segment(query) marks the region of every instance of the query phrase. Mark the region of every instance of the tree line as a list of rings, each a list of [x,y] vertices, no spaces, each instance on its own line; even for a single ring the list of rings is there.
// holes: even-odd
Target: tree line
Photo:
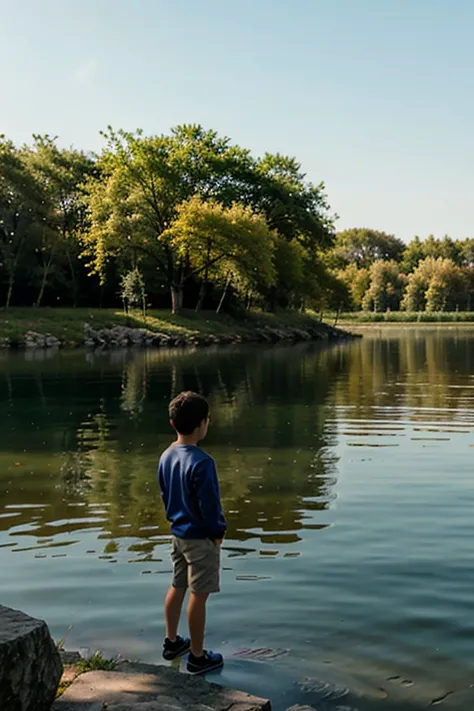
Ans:
[[[407,245],[391,234],[368,229],[351,229],[337,233],[323,183],[316,185],[308,181],[296,158],[268,153],[261,157],[198,125],[180,125],[167,134],[150,136],[109,129],[103,133],[104,148],[98,155],[60,146],[55,137],[34,135],[31,144],[18,147],[4,136],[0,136],[0,301],[1,305],[135,306],[171,307],[176,314],[182,307],[236,310],[291,308],[363,310],[470,310],[474,279],[474,240],[414,239]]]
[[[348,310],[385,311],[389,310],[424,311],[440,311],[471,310],[474,290],[474,238],[454,240],[447,236],[440,239],[430,236],[423,240],[416,236],[407,244],[393,235],[369,229],[348,229],[337,234],[332,249],[328,252],[327,261],[344,288],[340,293],[341,307]]]
[[[4,304],[116,305],[122,299],[130,304],[142,300],[154,306],[170,305],[175,313],[184,306],[194,308],[227,306],[242,309],[257,305],[270,309],[319,303],[335,278],[324,264],[324,254],[334,240],[334,227],[323,185],[309,183],[295,158],[270,153],[258,158],[215,132],[194,124],[173,128],[168,135],[153,136],[109,129],[103,134],[105,146],[99,156],[60,147],[54,137],[34,135],[32,144],[18,147],[3,136],[0,142],[0,279]]]

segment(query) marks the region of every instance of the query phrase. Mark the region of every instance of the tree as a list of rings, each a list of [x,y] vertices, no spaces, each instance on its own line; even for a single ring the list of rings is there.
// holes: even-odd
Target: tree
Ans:
[[[404,273],[408,274],[414,271],[420,262],[424,259],[426,255],[424,250],[423,243],[418,236],[415,236],[408,244],[404,250],[402,256],[401,267]]]
[[[250,202],[255,209],[264,214],[270,226],[289,241],[295,239],[310,252],[318,249],[331,247],[334,237],[333,218],[330,214],[323,182],[316,186],[306,180],[306,176],[295,158],[281,155],[268,153],[255,163],[253,174],[249,177],[251,185],[250,192]]]
[[[465,267],[474,268],[474,238],[467,238],[458,243],[459,247],[459,261],[461,265]]]
[[[358,268],[369,268],[376,260],[400,261],[406,245],[394,235],[366,228],[351,228],[337,233],[332,253],[333,266],[342,268],[354,263]]]
[[[124,306],[125,313],[128,315],[131,306],[141,306],[142,308],[143,317],[146,318],[146,296],[145,283],[142,275],[138,268],[136,268],[123,275],[121,279],[120,293]]]
[[[179,205],[177,216],[170,227],[163,235],[175,251],[178,259],[186,261],[188,267],[186,278],[199,275],[206,290],[210,280],[216,281],[223,280],[229,285],[233,279],[246,290],[257,289],[262,285],[267,286],[274,282],[275,276],[273,257],[276,235],[270,230],[264,217],[254,213],[251,208],[235,203],[229,208],[213,200],[204,201],[197,195]],[[201,292],[200,303],[204,295]]]
[[[405,295],[401,307],[409,311],[442,311],[455,309],[459,304],[459,300],[463,298],[463,292],[465,291],[463,271],[451,259],[428,257],[420,262],[413,273],[409,275]]]
[[[465,280],[466,300],[465,308],[469,311],[471,311],[472,305],[472,296],[474,292],[474,238],[467,238],[459,243],[459,261],[463,270]]]
[[[33,242],[44,238],[49,229],[49,207],[47,197],[31,171],[23,150],[17,150],[11,142],[0,137],[0,265],[6,275],[7,289],[5,308],[10,306],[17,274],[28,249],[31,254]]]
[[[350,309],[361,309],[364,296],[370,284],[370,271],[366,268],[358,268],[356,264],[352,264],[341,270],[336,270],[335,274],[337,278],[345,284],[351,298]]]
[[[39,290],[36,305],[40,305],[47,284],[54,271],[57,279],[61,279],[69,285],[73,303],[77,305],[79,295],[78,270],[81,248],[80,237],[86,226],[86,206],[84,200],[84,184],[89,176],[94,176],[95,167],[93,159],[82,152],[74,149],[60,149],[56,143],[56,139],[49,136],[33,135],[33,147],[24,149],[26,159],[36,180],[41,184],[51,206],[49,217],[48,232],[43,232],[41,242],[36,251],[38,260],[39,282]],[[68,278],[62,275],[66,270]]]
[[[330,214],[323,182],[316,186],[309,182],[295,158],[281,155],[266,153],[264,157],[256,161],[248,176],[249,188],[248,199],[253,208],[265,216],[270,227],[291,246],[286,248],[281,241],[277,249],[276,261],[277,269],[277,279],[274,287],[267,292],[266,300],[270,308],[303,302],[305,298],[312,298],[315,293],[316,279],[327,274],[321,259],[321,251],[331,246],[334,238],[334,217]],[[291,292],[287,286],[289,270],[293,272],[294,277],[298,273],[298,293]],[[290,260],[291,269],[283,266],[283,260],[278,257],[285,253]],[[283,267],[280,277],[279,266]]]
[[[267,292],[266,299],[269,303],[273,298],[274,304],[283,307],[291,306],[296,307],[300,306],[307,290],[305,287],[305,250],[296,238],[290,241],[280,235],[275,239],[274,262],[276,273],[276,281],[272,290]]]
[[[448,236],[446,236],[442,239],[436,239],[433,235],[429,235],[422,243],[424,257],[432,257],[436,259],[441,258],[449,259],[456,263],[459,261],[459,251],[458,244]]]
[[[316,187],[306,181],[298,163],[292,158],[268,155],[256,162],[246,150],[230,144],[229,140],[199,126],[180,126],[172,130],[171,136],[145,137],[140,133],[134,134],[110,131],[106,134],[107,146],[98,164],[102,172],[101,180],[90,180],[88,184],[88,199],[90,226],[85,237],[86,250],[91,270],[104,276],[106,262],[121,255],[133,265],[138,261],[151,260],[171,293],[173,312],[179,311],[183,302],[184,286],[197,271],[191,267],[188,250],[176,250],[170,239],[172,226],[181,204],[195,196],[205,201],[211,200],[229,208],[237,202],[264,216],[270,228],[289,241],[296,240],[306,252],[308,260],[314,259],[317,249],[331,242],[331,224],[322,187]]]
[[[176,251],[171,243],[169,229],[177,215],[178,206],[195,194],[230,205],[239,194],[242,177],[249,161],[247,152],[230,145],[228,138],[219,138],[214,131],[204,131],[200,126],[182,126],[172,130],[171,136],[143,137],[141,133],[133,134],[109,131],[106,135],[107,147],[99,162],[103,177],[99,180],[90,180],[88,184],[88,202],[91,225],[85,237],[86,249],[91,269],[103,276],[106,262],[111,257],[126,253],[131,260],[150,258],[171,292],[173,313],[177,313],[182,305],[184,284],[190,273],[187,253]]]
[[[427,257],[431,257],[435,259],[442,258],[450,259],[457,264],[462,264],[462,250],[461,243],[453,240],[448,235],[442,239],[438,239],[431,235],[422,241],[417,235],[407,246],[404,251],[402,261],[402,268],[405,273],[413,272],[421,261]]]
[[[378,260],[372,264],[370,271],[370,285],[363,298],[362,305],[365,311],[372,310],[376,312],[391,310],[399,310],[403,294],[406,278],[400,271],[399,265],[393,260],[390,261]]]

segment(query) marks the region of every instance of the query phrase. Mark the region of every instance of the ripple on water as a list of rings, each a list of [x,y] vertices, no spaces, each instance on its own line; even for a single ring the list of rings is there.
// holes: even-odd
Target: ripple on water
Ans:
[[[229,535],[223,546],[224,594],[213,600],[210,642],[218,647],[227,638],[239,649],[291,649],[295,639],[309,641],[282,658],[247,658],[262,670],[265,662],[272,670],[272,689],[282,690],[301,704],[301,696],[316,707],[345,711],[437,706],[471,711],[474,702],[468,688],[472,678],[472,632],[469,614],[472,592],[472,455],[474,423],[474,391],[471,354],[474,338],[431,337],[371,340],[330,349],[254,349],[180,354],[90,355],[86,364],[78,353],[54,361],[54,380],[48,377],[46,360],[25,373],[16,361],[7,413],[0,408],[0,422],[13,438],[0,471],[0,522],[2,594],[47,619],[56,635],[64,633],[72,615],[78,620],[70,643],[91,645],[98,626],[101,643],[112,640],[114,649],[156,662],[156,634],[162,623],[158,603],[168,585],[171,571],[166,547],[170,539],[154,477],[157,451],[170,440],[164,410],[162,421],[157,416],[173,390],[188,386],[210,394],[214,422],[208,448],[218,461]],[[24,456],[24,394],[29,402],[28,422],[42,423],[40,435],[28,428],[31,453]],[[66,444],[73,449],[77,460],[63,468]],[[336,648],[345,658],[323,665]],[[28,536],[22,548],[9,537]],[[239,681],[245,686],[250,676],[247,669]],[[120,408],[126,388],[128,409]]]

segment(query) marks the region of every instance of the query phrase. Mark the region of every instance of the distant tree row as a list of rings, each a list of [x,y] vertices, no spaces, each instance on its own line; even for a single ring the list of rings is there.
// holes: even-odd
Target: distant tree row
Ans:
[[[197,125],[181,125],[166,135],[151,136],[108,129],[103,135],[105,148],[97,155],[60,147],[55,137],[34,135],[31,144],[19,147],[0,135],[0,306],[31,305],[143,306],[170,307],[176,313],[182,308],[248,309],[255,305],[265,309],[290,308],[390,310],[471,310],[474,287],[474,239],[414,239],[407,245],[393,235],[369,229],[350,229],[336,233],[323,185],[309,182],[296,159],[278,154],[257,157],[213,131]]]
[[[441,239],[430,236],[422,241],[418,236],[406,244],[393,235],[368,229],[348,229],[337,234],[333,248],[326,254],[326,262],[343,287],[338,293],[340,308],[351,310],[363,309],[369,311],[403,310],[412,311],[438,311],[471,310],[473,305],[474,283],[474,237],[456,241],[447,236]]]
[[[222,307],[223,302],[244,309],[255,303],[265,308],[316,306],[330,294],[337,280],[325,263],[324,254],[333,244],[334,229],[323,186],[309,183],[296,159],[276,154],[258,158],[214,132],[193,124],[173,128],[169,135],[152,136],[109,129],[104,133],[105,148],[98,156],[59,147],[55,138],[34,135],[32,145],[17,147],[3,136],[0,140],[0,295],[7,309],[11,304],[117,305],[122,300],[133,303],[135,285],[153,306],[171,305],[175,313],[183,307]]]

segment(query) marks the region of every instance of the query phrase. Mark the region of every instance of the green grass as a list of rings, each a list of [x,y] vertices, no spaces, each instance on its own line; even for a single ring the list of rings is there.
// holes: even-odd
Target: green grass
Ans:
[[[351,312],[339,314],[338,325],[353,324],[378,323],[474,323],[474,312],[417,312],[392,311],[388,312]],[[333,323],[336,314],[327,314],[324,319]]]
[[[295,312],[283,312],[277,315],[255,312],[238,319],[233,318],[225,314],[217,315],[213,312],[202,312],[186,311],[176,317],[167,311],[154,310],[149,312],[145,320],[141,312],[134,312],[128,317],[120,310],[109,309],[59,308],[28,308],[16,307],[4,312],[0,312],[0,339],[7,338],[14,344],[21,343],[29,330],[43,334],[48,333],[60,339],[64,345],[82,345],[84,334],[84,324],[88,323],[95,329],[110,327],[118,325],[146,329],[176,337],[204,334],[223,335],[233,333],[248,333],[255,329],[268,326],[277,328],[287,326],[299,327],[314,326],[320,319],[314,314],[303,314]]]
[[[76,664],[70,665],[65,665],[65,670],[72,669],[72,674],[66,678],[64,675],[60,683],[56,693],[56,698],[59,698],[71,685],[78,676],[84,673],[92,671],[114,671],[118,662],[114,659],[110,659],[104,658],[101,652],[98,649],[93,656],[88,659],[83,659]]]
[[[96,671],[100,670],[107,671],[112,671],[116,668],[117,662],[113,659],[107,659],[103,657],[101,652],[98,649],[93,656],[88,659],[83,659],[77,666],[78,674],[80,674],[91,671]]]

